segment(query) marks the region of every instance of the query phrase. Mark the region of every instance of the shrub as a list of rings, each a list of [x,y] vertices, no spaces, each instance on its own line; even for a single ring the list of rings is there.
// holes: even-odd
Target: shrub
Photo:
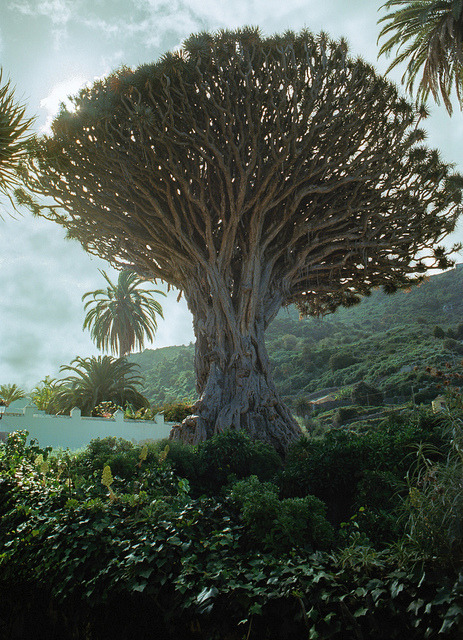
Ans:
[[[279,500],[278,495],[278,486],[269,482],[261,483],[255,475],[234,484],[229,493],[231,500],[239,506],[241,516],[255,544],[260,543],[268,550],[279,552],[295,547],[309,547],[313,549],[329,548],[334,541],[334,533],[332,527],[325,518],[326,506],[319,500],[313,496],[306,496],[302,498],[290,498]]]
[[[359,416],[358,407],[339,407],[333,415],[333,427],[339,427],[344,424],[350,420],[357,418]]]
[[[341,352],[342,353],[336,353],[330,356],[329,361],[329,366],[332,372],[343,369],[358,363],[360,361],[352,354],[346,351],[345,353]]]
[[[291,334],[285,334],[281,339],[284,349],[288,350],[289,351],[294,351],[297,347],[298,343],[298,339],[295,335]]]
[[[383,402],[383,395],[380,390],[362,381],[360,381],[353,386],[351,394],[351,399],[354,404],[365,406],[380,406]]]
[[[403,534],[403,523],[399,518],[399,508],[400,500],[399,496],[404,494],[404,483],[399,474],[394,471],[379,469],[365,469],[362,477],[357,486],[353,509],[362,509],[361,516],[358,520],[359,531],[366,534],[369,539],[376,545],[382,547],[386,544],[391,543]]]
[[[408,494],[402,505],[402,512],[407,519],[406,527],[409,541],[423,554],[433,557],[438,557],[442,561],[451,563],[463,561],[463,494],[462,489],[463,467],[463,422],[459,419],[449,418],[449,425],[451,429],[451,447],[446,459],[442,458],[434,447],[421,444],[416,447],[416,459],[407,476]]]
[[[350,518],[355,510],[361,483],[368,471],[380,470],[384,472],[390,472],[405,489],[405,478],[410,462],[410,446],[418,442],[427,442],[435,446],[438,451],[444,452],[449,449],[444,434],[445,420],[428,409],[417,409],[413,412],[392,413],[374,429],[361,433],[335,429],[328,431],[322,439],[314,439],[302,438],[291,447],[288,453],[284,470],[279,473],[277,481],[282,497],[303,497],[309,493],[326,502],[328,518],[335,525]],[[373,511],[378,507],[372,504]]]
[[[254,441],[243,431],[229,430],[216,435],[198,445],[198,453],[200,464],[203,484],[206,489],[214,493],[219,491],[230,479],[240,479],[253,475],[264,481],[272,479],[282,465],[280,458],[273,447],[260,441]]]
[[[205,492],[212,495],[220,493],[222,487],[230,481],[247,477],[253,474],[264,480],[270,480],[281,467],[282,463],[278,455],[272,447],[261,442],[252,441],[244,432],[231,431],[216,435],[196,448],[179,442],[166,440],[148,443],[145,467],[156,465],[160,454],[166,449],[166,459],[180,477],[187,479],[191,486],[195,496]],[[108,437],[103,439],[93,439],[86,448],[76,456],[76,467],[79,473],[88,478],[100,473],[104,466],[109,466],[114,476],[125,481],[136,479],[139,475],[139,458],[142,447],[121,438]]]
[[[298,397],[294,402],[294,410],[297,416],[304,418],[308,418],[312,411],[312,405],[306,398],[302,397]]]
[[[278,495],[279,490],[277,486],[270,482],[260,482],[256,476],[251,476],[243,480],[238,481],[233,485],[228,494],[233,502],[240,508],[240,514],[244,521],[250,528],[251,533],[256,540],[263,540],[271,530],[277,515],[279,502]]]
[[[200,493],[202,488],[201,482],[202,468],[202,464],[196,448],[190,445],[173,440],[164,439],[155,443],[156,450],[161,451],[168,445],[167,459],[172,466],[175,472],[179,477],[187,479],[191,485],[194,493]]]
[[[140,421],[144,420],[151,421],[155,420],[156,415],[158,411],[156,407],[151,408],[147,407],[143,407],[137,410],[127,403],[124,414],[125,419],[128,419]]]
[[[77,471],[84,477],[89,478],[95,475],[101,474],[102,469],[106,466],[110,467],[113,475],[124,480],[130,480],[139,475],[139,468],[140,454],[142,449],[142,445],[135,445],[129,441],[121,438],[111,436],[102,439],[98,438],[91,441],[84,450],[77,454],[75,458],[75,463]],[[150,465],[153,461],[157,461],[159,451],[157,444],[149,444],[147,447],[147,453],[145,466]]]
[[[134,445],[130,441],[112,436],[102,438],[98,438],[92,439],[85,449],[77,456],[77,463],[83,472],[93,473],[93,471],[102,469],[107,464],[109,459],[116,454],[123,453],[134,450]]]
[[[463,354],[463,344],[462,344],[458,341],[452,338],[447,338],[443,341],[442,345],[444,349],[452,352],[461,355]]]
[[[178,402],[165,403],[161,408],[162,413],[163,411],[165,421],[170,422],[182,422],[185,418],[193,413],[193,405],[186,401],[176,401]]]
[[[122,411],[122,408],[113,402],[109,401],[104,401],[93,408],[92,412],[92,417],[100,417],[111,418],[120,408]]]
[[[431,386],[426,386],[426,387],[417,392],[414,396],[416,404],[420,404],[429,403],[437,397],[438,391],[435,387]]]
[[[445,332],[441,327],[436,325],[433,330],[433,336],[438,339],[441,339],[445,338]]]
[[[364,541],[334,551],[313,553],[305,547],[328,544],[331,530],[323,516],[324,506],[315,498],[279,499],[276,485],[253,478],[239,481],[228,491],[234,502],[209,498],[191,499],[186,482],[173,475],[162,460],[145,471],[136,490],[111,499],[101,481],[83,484],[78,491],[70,485],[59,470],[46,470],[46,452],[39,453],[19,434],[0,447],[1,490],[0,495],[0,636],[41,640],[68,637],[77,640],[124,640],[129,637],[169,639],[220,638],[327,638],[337,640],[406,638],[410,640],[452,640],[463,635],[463,586],[461,573],[445,570],[397,543],[392,550],[376,551]],[[381,478],[364,475],[364,494],[379,486]],[[294,447],[293,455],[311,451],[308,439]],[[394,453],[393,434],[389,434],[391,447],[382,446],[381,457]],[[411,431],[403,426],[395,441],[400,444]],[[455,430],[452,435],[461,452],[460,434]],[[411,426],[419,434],[418,419]],[[298,548],[291,546],[293,536]]]
[[[370,453],[361,437],[344,431],[331,430],[321,440],[309,440],[303,437],[289,449],[284,470],[279,474],[278,483],[283,497],[303,497],[310,494],[315,496],[325,502],[328,508],[328,519],[335,525],[350,518],[357,485],[362,476],[363,469],[365,465],[365,459]]]

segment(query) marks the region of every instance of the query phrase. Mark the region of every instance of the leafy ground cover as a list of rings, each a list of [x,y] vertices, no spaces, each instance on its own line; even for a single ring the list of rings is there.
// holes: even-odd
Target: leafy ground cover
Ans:
[[[375,427],[361,431],[331,430],[320,438],[302,438],[283,461],[263,443],[254,443],[241,432],[223,433],[195,448],[172,442],[149,443],[139,447],[115,438],[96,440],[80,453],[43,451],[27,443],[25,433],[12,434],[0,452],[0,634],[10,638],[70,638],[96,640],[127,638],[275,639],[308,637],[341,640],[364,638],[456,638],[463,632],[463,539],[461,528],[463,501],[461,494],[463,428],[458,415],[437,416],[424,410],[391,416]]]

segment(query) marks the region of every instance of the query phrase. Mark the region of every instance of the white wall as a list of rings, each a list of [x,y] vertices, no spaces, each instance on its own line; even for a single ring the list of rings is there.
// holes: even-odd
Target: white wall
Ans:
[[[28,430],[30,439],[35,438],[41,447],[49,446],[73,449],[84,447],[94,438],[103,438],[109,436],[121,437],[135,443],[148,439],[157,440],[169,437],[170,432],[174,423],[165,423],[163,415],[159,414],[155,417],[155,421],[147,421],[125,420],[123,412],[118,411],[112,419],[104,418],[91,418],[81,417],[80,409],[74,408],[69,415],[52,416],[38,410],[30,401],[23,399],[10,404],[7,408],[0,421],[0,435],[4,440],[8,433],[18,430]]]

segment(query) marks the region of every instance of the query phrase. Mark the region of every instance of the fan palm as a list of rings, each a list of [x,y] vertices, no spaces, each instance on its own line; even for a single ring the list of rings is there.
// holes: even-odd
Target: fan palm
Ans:
[[[144,345],[145,336],[151,341],[153,341],[157,326],[156,316],[163,318],[162,308],[159,302],[153,298],[152,294],[166,295],[161,291],[150,289],[138,289],[140,285],[145,282],[130,270],[124,270],[119,273],[117,285],[112,283],[105,272],[101,271],[109,286],[105,290],[101,289],[93,292],[88,292],[83,295],[82,300],[91,296],[84,308],[89,309],[84,322],[83,329],[88,328],[98,348],[123,356],[137,348],[142,349]]]
[[[70,365],[63,365],[59,370],[73,372],[60,381],[55,397],[55,402],[59,407],[61,412],[68,412],[74,407],[79,407],[84,415],[90,415],[93,409],[102,402],[112,402],[117,405],[123,406],[128,402],[136,409],[149,406],[147,399],[137,391],[137,386],[143,382],[143,377],[134,370],[138,365],[127,362],[124,358],[117,359],[110,356],[99,356],[86,358],[78,357],[73,360]]]
[[[0,68],[0,192],[9,196],[9,191],[19,183],[17,171],[21,161],[25,153],[25,146],[29,138],[27,132],[32,120],[25,118],[25,107],[17,104],[14,98],[14,93],[9,80],[4,83],[2,81],[2,71]]]
[[[448,112],[452,113],[450,94],[454,85],[460,105],[463,107],[462,81],[463,77],[463,0],[389,0],[384,6],[387,10],[395,9],[378,21],[385,23],[378,38],[389,36],[380,49],[379,55],[391,53],[392,49],[398,48],[397,54],[387,71],[389,71],[402,62],[407,62],[407,67],[402,77],[406,89],[412,93],[418,74],[422,72],[418,85],[417,99],[425,102],[430,93],[439,105],[439,93],[442,98]]]

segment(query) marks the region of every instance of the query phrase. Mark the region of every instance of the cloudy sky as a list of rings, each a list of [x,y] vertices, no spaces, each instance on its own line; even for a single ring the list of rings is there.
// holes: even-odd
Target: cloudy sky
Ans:
[[[361,56],[384,72],[387,66],[387,60],[377,60],[378,11],[382,1],[361,0],[246,0],[2,0],[0,14],[0,67],[16,88],[16,97],[27,106],[28,114],[35,117],[35,129],[40,132],[46,131],[61,102],[85,84],[123,64],[134,66],[157,59],[163,53],[176,47],[192,32],[238,27],[248,24],[257,25],[267,35],[289,29],[298,30],[304,27],[316,32],[324,30],[333,37],[346,36],[353,54]],[[101,261],[86,254],[78,243],[65,240],[63,231],[56,224],[32,218],[26,211],[23,216],[10,217],[5,214],[0,222],[0,384],[15,383],[30,388],[46,375],[57,376],[60,365],[69,363],[76,355],[86,356],[98,354],[88,334],[82,331],[84,313],[81,298],[83,293],[105,286],[99,269],[104,269],[117,279],[117,274]],[[432,115],[427,124],[428,144],[439,148],[444,159],[463,169],[463,116],[457,111],[451,119],[443,109],[432,106]],[[185,304],[176,302],[176,294],[172,293],[162,301],[166,320],[160,321],[155,346],[189,343],[193,338],[190,316]],[[400,72],[393,79],[400,80]]]

